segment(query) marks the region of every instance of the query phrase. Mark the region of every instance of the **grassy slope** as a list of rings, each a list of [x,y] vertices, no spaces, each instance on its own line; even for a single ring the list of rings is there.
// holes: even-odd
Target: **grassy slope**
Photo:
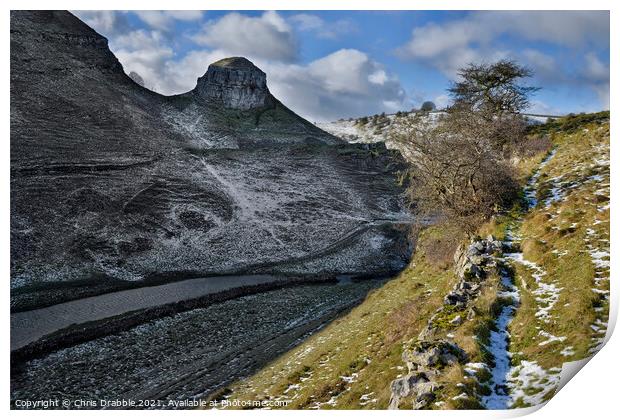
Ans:
[[[562,362],[584,358],[603,333],[594,331],[597,316],[605,323],[609,307],[601,294],[592,291],[596,270],[587,245],[602,249],[609,246],[609,210],[605,208],[609,193],[609,167],[594,162],[608,159],[609,122],[579,117],[579,121],[560,121],[537,129],[535,135],[550,135],[557,153],[544,169],[539,182],[539,205],[526,215],[515,213],[499,217],[482,228],[480,234],[492,233],[501,238],[507,225],[515,226],[521,236],[524,257],[540,265],[546,272],[547,279],[555,282],[562,288],[559,299],[552,309],[552,322],[544,324],[544,331],[565,339],[541,346],[540,321],[535,315],[537,308],[534,279],[527,268],[516,265],[517,283],[521,290],[521,305],[510,327],[513,365],[522,360],[532,361],[547,369],[560,366]],[[456,234],[439,225],[421,232],[416,253],[409,267],[397,277],[378,290],[373,291],[361,305],[248,378],[237,382],[221,392],[229,399],[250,400],[292,400],[287,408],[387,408],[391,381],[406,372],[401,356],[403,346],[416,337],[442,302],[443,297],[456,281],[449,260],[438,261],[437,255]],[[498,278],[490,278],[474,304],[476,316],[458,326],[442,324],[445,334],[468,352],[471,362],[492,362],[484,347],[498,309],[496,293]],[[485,371],[480,371],[477,378],[465,374],[464,367],[456,365],[446,370],[440,380],[443,386],[438,392],[435,408],[480,408],[479,397],[489,391],[483,387]],[[545,199],[551,196],[551,187],[560,185],[552,178],[560,175],[565,183],[562,199],[546,208]],[[524,181],[542,158],[543,154],[521,161],[519,165]],[[411,402],[406,399],[400,403],[402,408],[411,407]],[[604,268],[596,276],[609,278]],[[608,288],[608,280],[600,282],[600,288]]]
[[[525,395],[515,401],[515,407],[529,405],[534,401],[547,400],[553,396],[556,387],[547,385],[556,380],[563,363],[585,358],[594,353],[605,334],[609,308],[606,292],[609,288],[609,268],[604,266],[609,262],[609,149],[610,139],[608,113],[598,113],[565,118],[534,129],[535,135],[549,135],[556,153],[540,171],[540,177],[536,185],[537,205],[527,213],[516,211],[499,218],[484,228],[502,238],[508,226],[512,227],[513,235],[520,237],[520,249],[525,260],[539,267],[540,271],[519,263],[511,264],[515,271],[515,283],[519,289],[521,300],[520,306],[509,328],[511,337],[512,366],[518,366],[524,362],[535,368],[529,371],[516,368],[512,373],[521,383]],[[543,285],[553,285],[558,289],[557,300],[549,299],[550,293],[542,293],[541,285],[533,275],[541,272]],[[530,159],[519,164],[522,173],[533,173],[537,166]],[[539,311],[550,306],[549,321],[542,319]],[[591,252],[598,252],[593,259]],[[541,161],[541,155],[533,160]]]
[[[546,369],[561,367],[561,363],[587,357],[604,331],[609,309],[605,293],[597,293],[592,289],[609,290],[609,271],[606,267],[597,268],[590,251],[598,250],[602,260],[610,260],[604,253],[609,251],[609,122],[587,122],[551,134],[556,153],[541,173],[538,191],[539,203],[524,219],[519,231],[522,238],[522,249],[524,258],[535,263],[545,271],[543,282],[556,284],[560,289],[559,298],[550,311],[551,322],[543,322],[535,315],[540,306],[536,299],[536,286],[531,270],[517,264],[518,285],[523,280],[528,288],[521,287],[522,304],[512,324],[511,351],[516,354],[513,365],[521,359],[534,361]],[[561,339],[546,344],[541,332],[550,334]]]

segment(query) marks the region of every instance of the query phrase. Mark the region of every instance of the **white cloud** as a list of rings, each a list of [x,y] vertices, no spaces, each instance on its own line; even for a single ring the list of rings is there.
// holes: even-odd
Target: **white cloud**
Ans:
[[[447,95],[445,94],[441,94],[435,98],[433,102],[435,103],[437,109],[443,109],[447,107],[451,102],[451,98]]]
[[[407,57],[418,58],[433,58],[445,55],[447,53],[453,54],[456,50],[466,48],[473,42],[489,42],[492,38],[491,34],[469,20],[460,20],[441,25],[434,23],[430,23],[413,29],[411,38],[407,44],[399,49],[400,54]]]
[[[501,35],[506,34],[529,40],[549,42],[561,45],[574,47],[592,43],[600,47],[609,46],[609,12],[573,11],[487,11],[485,12],[473,12],[460,19],[448,21],[440,24],[431,23],[413,28],[410,40],[398,50],[403,57],[418,58],[434,58],[456,53],[463,49],[476,48],[481,51],[489,48],[494,40]]]
[[[189,21],[200,20],[203,16],[203,12],[198,10],[168,10],[163,12],[177,20],[185,21]]]
[[[134,11],[135,14],[143,21],[148,24],[151,28],[162,31],[169,31],[174,23],[175,20],[190,21],[202,19],[202,11],[197,11],[186,10],[184,11]]]
[[[151,29],[166,32],[172,30],[175,20],[186,21],[194,21],[202,19],[203,15],[203,11],[189,10],[175,11],[171,10],[163,11],[134,11],[130,12],[126,11],[98,10],[100,11],[73,11],[73,13],[98,32],[106,34],[112,33],[117,34],[129,31],[132,29],[125,18],[128,13],[133,13],[141,20],[148,25]]]
[[[592,53],[588,53],[585,57],[585,61],[584,74],[589,80],[601,82],[609,82],[610,72],[609,66],[600,61],[596,54]]]
[[[325,21],[318,16],[304,13],[294,15],[289,18],[296,25],[297,29],[302,31],[322,29],[325,25]]]
[[[383,66],[361,51],[350,49],[343,49],[310,63],[306,66],[280,63],[266,63],[261,65],[268,75],[268,82],[271,92],[293,110],[312,121],[329,121],[344,117],[368,115],[385,111],[396,111],[410,107],[406,93],[396,77],[389,74]],[[377,83],[379,77],[383,83]]]
[[[96,31],[103,34],[114,33],[120,33],[129,29],[129,27],[122,12],[106,10],[102,10],[100,11],[71,11],[75,15]]]
[[[610,23],[608,11],[519,11],[491,12],[478,12],[475,18],[476,22],[489,28],[496,33],[510,33],[517,34],[527,40],[548,42],[571,47],[580,47],[591,44],[601,47],[609,46],[609,35]]]
[[[610,83],[602,83],[592,86],[597,95],[598,95],[602,110],[610,110]]]
[[[495,34],[471,18],[464,19],[452,21],[442,24],[431,23],[413,28],[410,40],[404,45],[397,49],[397,53],[401,58],[418,60],[436,68],[450,78],[456,78],[459,69],[470,63],[502,58],[506,57],[506,52],[491,50],[490,44]]]
[[[166,82],[165,77],[164,70],[168,61],[173,59],[174,53],[164,36],[158,31],[135,30],[116,37],[110,40],[110,46],[119,60],[122,64],[126,73],[133,71],[137,72],[144,80],[147,88],[166,94],[171,93],[169,83]]]
[[[252,56],[256,58],[291,62],[297,58],[298,45],[293,32],[289,24],[276,12],[266,12],[258,17],[251,17],[236,13],[230,13],[217,20],[208,22],[203,27],[201,31],[191,38],[200,45],[227,51],[234,55]]]
[[[473,62],[492,62],[502,58],[513,58],[530,66],[533,70],[536,81],[551,85],[579,83],[585,74],[575,76],[574,71],[563,67],[552,57],[540,51],[531,48],[520,51],[507,50],[502,42],[498,41],[501,37],[507,37],[512,39],[550,43],[576,51],[594,49],[604,49],[609,47],[609,13],[605,11],[482,11],[469,13],[462,18],[440,23],[430,23],[413,28],[409,41],[397,49],[397,53],[401,58],[415,60],[435,68],[450,78],[455,78],[459,69]],[[586,56],[586,73],[591,77],[598,75],[609,84],[608,68],[606,77],[605,65]],[[600,80],[589,84],[596,92],[605,92],[605,82]],[[608,88],[607,95],[599,93],[603,104],[608,103]]]
[[[557,108],[549,105],[542,101],[537,100],[533,100],[530,104],[528,111],[529,113],[545,115],[561,115],[564,113]]]
[[[368,80],[372,83],[376,84],[381,85],[385,84],[388,80],[388,77],[385,71],[381,69],[379,69],[373,73],[368,76]]]
[[[598,96],[603,109],[609,109],[610,103],[610,71],[609,66],[604,63],[593,53],[588,53],[585,57],[585,65],[582,72],[582,75],[586,83],[588,83]]]
[[[323,80],[325,86],[325,90],[336,93],[367,94],[371,85],[369,82],[372,75],[381,70],[376,63],[370,60],[366,54],[358,50],[352,49],[342,49],[327,56],[310,63],[308,67],[308,71],[311,76],[317,79]]]
[[[354,22],[348,19],[341,19],[334,21],[327,22],[323,19],[316,15],[305,13],[300,13],[289,17],[289,20],[295,29],[301,31],[312,31],[320,38],[334,39],[344,34],[356,31],[357,27]]]
[[[555,59],[551,56],[534,49],[525,49],[522,54],[524,61],[532,70],[538,79],[542,79],[546,80],[553,79],[558,77],[558,64]]]

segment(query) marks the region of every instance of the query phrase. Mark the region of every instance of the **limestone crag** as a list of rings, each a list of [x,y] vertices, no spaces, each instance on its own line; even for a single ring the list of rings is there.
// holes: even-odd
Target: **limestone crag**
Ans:
[[[275,102],[267,87],[266,74],[247,59],[242,57],[232,57],[217,61],[209,66],[206,74],[199,78],[195,90],[198,95],[210,101],[223,104],[225,108],[244,110],[254,109],[274,106]]]
[[[462,349],[452,342],[444,340],[437,340],[433,341],[417,341],[406,344],[401,359],[406,363],[409,374],[395,380],[391,384],[391,398],[389,404],[389,409],[398,409],[402,398],[413,397],[413,409],[419,409],[427,407],[435,398],[434,391],[441,387],[435,379],[446,366],[467,362],[468,356]]]
[[[133,71],[131,71],[128,76],[135,82],[139,85],[143,87],[145,87],[145,83],[142,77],[137,72]]]

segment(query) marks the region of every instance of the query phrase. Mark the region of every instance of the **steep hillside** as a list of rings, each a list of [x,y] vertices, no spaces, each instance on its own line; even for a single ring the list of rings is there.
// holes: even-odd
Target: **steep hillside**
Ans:
[[[274,408],[352,408],[450,409],[479,408],[498,409],[531,406],[542,403],[555,395],[563,363],[590,357],[603,345],[609,312],[609,113],[569,117],[533,129],[532,138],[550,137],[552,149],[520,162],[524,183],[523,203],[509,214],[499,215],[479,231],[484,238],[467,244],[457,234],[437,225],[421,232],[413,260],[405,271],[381,288],[370,293],[361,305],[248,379],[239,381],[211,397],[225,407],[235,407],[235,401],[259,400]]]
[[[397,112],[399,113],[389,115],[381,114],[365,117],[322,123],[317,124],[320,128],[333,135],[352,143],[371,143],[384,142],[388,148],[398,148],[398,145],[394,143],[390,140],[390,133],[395,130],[415,116],[415,112]],[[440,111],[428,113],[429,118],[435,118],[441,114]]]
[[[267,89],[267,75],[244,58],[235,57],[212,64],[190,93],[166,97],[143,88],[124,73],[120,63],[107,47],[107,40],[67,11],[12,11],[11,24],[11,304],[15,312],[115,290],[194,277],[235,274],[272,274],[305,279],[326,279],[341,274],[365,276],[398,271],[410,257],[406,231],[399,226],[406,214],[396,179],[400,157],[380,146],[355,147],[317,128],[282,105]]]

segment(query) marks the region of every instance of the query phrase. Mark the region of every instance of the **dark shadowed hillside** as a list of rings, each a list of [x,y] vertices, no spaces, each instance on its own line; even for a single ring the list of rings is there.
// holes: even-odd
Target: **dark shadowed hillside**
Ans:
[[[164,282],[206,275],[263,273],[317,279],[343,274],[371,275],[396,271],[405,265],[410,253],[405,230],[398,226],[405,213],[394,173],[401,161],[381,146],[351,146],[295,115],[268,92],[265,74],[244,58],[233,58],[213,64],[190,93],[166,97],[147,90],[129,78],[107,45],[107,40],[68,12],[11,12],[11,267],[12,310],[21,310],[151,282]]]

